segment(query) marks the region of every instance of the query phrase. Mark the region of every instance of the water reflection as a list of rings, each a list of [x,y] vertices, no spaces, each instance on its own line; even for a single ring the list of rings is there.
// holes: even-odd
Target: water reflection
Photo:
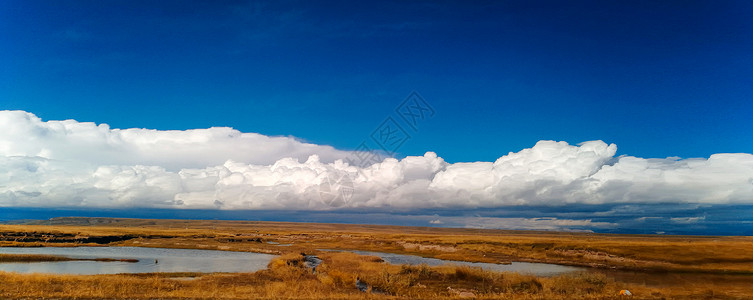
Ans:
[[[121,262],[67,261],[59,262],[11,263],[0,263],[0,271],[29,273],[86,274],[148,273],[157,272],[252,272],[264,269],[274,256],[260,253],[206,250],[155,248],[131,247],[51,247],[29,248],[0,248],[0,254],[39,254],[64,256],[74,258],[96,258],[139,259],[137,263]]]
[[[587,270],[585,268],[542,263],[513,262],[509,264],[479,263],[460,261],[445,260],[433,258],[428,258],[411,255],[405,255],[389,253],[349,250],[347,251],[362,255],[378,256],[388,263],[393,264],[408,264],[413,265],[422,264],[426,264],[430,266],[451,265],[462,265],[474,267],[479,267],[485,270],[505,272],[517,272],[523,274],[529,274],[539,276],[552,276],[565,273]]]
[[[491,271],[514,272],[539,276],[551,276],[580,271],[584,271],[603,274],[607,277],[627,286],[669,287],[676,286],[690,286],[701,284],[709,287],[722,286],[749,286],[753,281],[753,275],[712,274],[694,273],[661,273],[634,271],[629,271],[578,267],[541,263],[514,262],[508,265],[485,263],[476,263],[428,258],[410,255],[406,255],[378,252],[347,250],[356,254],[377,256],[391,264],[426,264],[430,266],[435,266],[451,264],[456,265],[466,265],[476,267]],[[327,251],[338,251],[336,250],[323,250]]]

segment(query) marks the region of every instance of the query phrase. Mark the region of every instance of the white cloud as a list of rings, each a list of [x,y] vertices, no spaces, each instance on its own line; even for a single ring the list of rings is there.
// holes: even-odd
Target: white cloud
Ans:
[[[493,162],[458,163],[449,164],[432,152],[399,160],[391,158],[364,168],[348,165],[342,159],[350,153],[329,147],[304,143],[288,137],[270,137],[253,133],[242,133],[229,127],[178,131],[163,131],[140,129],[111,129],[105,124],[83,123],[71,120],[44,122],[29,112],[1,111],[0,116],[0,199],[0,206],[167,207],[188,208],[257,209],[330,209],[331,205],[355,207],[390,207],[403,209],[448,207],[469,208],[497,207],[509,205],[546,205],[620,203],[753,203],[753,154],[716,154],[707,159],[646,159],[629,156],[615,157],[616,146],[597,140],[569,146],[566,142],[540,141],[534,147],[505,155]],[[352,179],[342,186],[352,185],[352,197],[348,196],[347,203],[321,201],[322,186],[344,176]]]
[[[0,111],[0,156],[38,157],[55,160],[84,162],[99,165],[147,165],[160,166],[173,171],[177,171],[183,168],[199,168],[220,165],[229,160],[241,161],[254,164],[272,164],[280,158],[291,157],[304,160],[311,155],[317,155],[323,160],[329,162],[348,156],[348,152],[336,150],[332,147],[304,143],[290,137],[272,137],[254,133],[244,133],[228,127],[218,127],[180,131],[176,130],[165,131],[133,128],[129,129],[112,129],[106,124],[99,124],[70,120],[45,122],[33,114],[21,111]]]

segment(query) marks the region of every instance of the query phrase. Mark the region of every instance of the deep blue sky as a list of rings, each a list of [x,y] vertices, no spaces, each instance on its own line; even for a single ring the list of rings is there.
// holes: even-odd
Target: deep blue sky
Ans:
[[[645,157],[702,157],[721,152],[753,152],[753,1],[621,1],[457,1],[333,2],[155,1],[52,1],[0,0],[0,109],[24,109],[47,120],[70,119],[107,123],[116,128],[190,129],[223,126],[270,135],[292,135],[313,142],[352,150],[373,131],[411,91],[418,91],[436,109],[436,116],[420,125],[419,132],[399,151],[404,155],[419,155],[432,150],[449,161],[492,161],[508,152],[530,147],[542,139],[564,140],[571,143],[599,139],[619,145],[619,153]]]

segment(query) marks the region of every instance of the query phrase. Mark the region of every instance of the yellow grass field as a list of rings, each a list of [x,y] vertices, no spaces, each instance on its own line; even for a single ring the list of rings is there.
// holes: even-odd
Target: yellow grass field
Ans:
[[[86,218],[62,218],[33,225],[0,225],[0,246],[24,247],[33,246],[129,246],[205,249],[262,252],[281,255],[271,262],[267,269],[253,273],[178,274],[66,275],[0,273],[0,298],[215,298],[238,299],[274,298],[374,298],[414,299],[470,297],[496,299],[620,299],[619,291],[626,288],[633,293],[632,299],[751,299],[753,293],[753,237],[716,237],[620,235],[360,225],[232,221],[158,220]],[[364,250],[416,255],[441,259],[499,263],[513,261],[542,262],[591,267],[596,271],[546,277],[483,271],[472,267],[443,266],[437,267],[388,265],[378,258],[345,252],[324,252],[316,249]],[[324,260],[315,275],[302,265],[300,252],[314,253]],[[369,292],[361,292],[355,285],[357,277],[369,286]],[[291,245],[282,248],[274,243]]]

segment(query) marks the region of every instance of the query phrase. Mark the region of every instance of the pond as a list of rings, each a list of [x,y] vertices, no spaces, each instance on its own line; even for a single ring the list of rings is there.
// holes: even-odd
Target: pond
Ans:
[[[479,267],[485,270],[505,272],[516,272],[524,274],[529,274],[539,276],[552,276],[560,274],[587,270],[587,268],[541,263],[513,262],[509,264],[479,263],[460,261],[445,260],[433,258],[428,258],[417,256],[378,252],[348,250],[346,251],[362,255],[378,256],[388,263],[397,265],[404,264],[416,265],[421,264],[426,264],[430,266],[451,265],[461,265],[475,267]]]
[[[131,247],[50,247],[28,248],[0,247],[0,254],[37,254],[63,256],[73,258],[90,259],[101,258],[124,259],[137,259],[139,262],[126,262],[116,261],[108,262],[86,261],[78,261],[7,263],[0,263],[0,271],[27,273],[85,274],[151,273],[156,272],[254,272],[266,268],[274,255],[260,253],[208,250]]]
[[[552,276],[574,272],[584,271],[603,274],[607,277],[627,286],[667,287],[691,284],[703,284],[709,286],[733,285],[746,286],[753,282],[753,275],[715,274],[691,273],[660,273],[640,271],[629,271],[567,266],[554,264],[538,263],[514,262],[508,265],[489,263],[476,263],[428,258],[411,255],[351,250],[344,250],[362,255],[378,256],[388,263],[393,264],[426,264],[430,266],[447,265],[463,265],[481,268],[488,271],[515,272],[539,276]],[[323,250],[327,251],[341,251],[339,250]]]

